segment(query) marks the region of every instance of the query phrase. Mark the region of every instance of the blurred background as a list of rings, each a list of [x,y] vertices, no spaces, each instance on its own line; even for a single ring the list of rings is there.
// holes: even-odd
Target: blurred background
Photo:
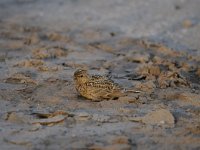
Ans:
[[[109,32],[114,32],[137,38],[140,37],[148,37],[170,43],[172,46],[177,43],[181,46],[186,46],[192,49],[198,49],[200,45],[199,41],[200,37],[200,8],[199,10],[200,0],[124,0],[52,0],[0,0],[0,19],[4,21],[14,22],[18,24],[22,24],[35,26],[39,26],[45,28],[52,29],[64,32],[68,30],[75,32],[90,28],[94,28],[102,30],[109,30]]]

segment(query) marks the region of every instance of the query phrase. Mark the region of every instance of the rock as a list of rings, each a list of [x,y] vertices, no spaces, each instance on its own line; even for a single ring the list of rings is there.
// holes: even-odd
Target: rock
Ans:
[[[169,110],[165,109],[160,109],[149,113],[143,117],[133,117],[128,120],[135,121],[140,121],[146,124],[157,125],[163,125],[165,124],[170,125],[174,125],[175,121],[173,120],[175,120],[173,116]]]
[[[51,125],[57,124],[64,121],[64,120],[67,116],[62,115],[58,115],[56,116],[51,118],[43,119],[35,119],[30,123],[35,124],[48,125],[52,126]]]
[[[37,117],[41,119],[42,118],[51,118],[55,116],[61,115],[66,116],[71,116],[73,115],[65,111],[60,110],[54,111],[56,112],[51,112],[50,114],[50,112],[46,110],[41,110],[43,111],[33,111],[32,114],[37,116]]]

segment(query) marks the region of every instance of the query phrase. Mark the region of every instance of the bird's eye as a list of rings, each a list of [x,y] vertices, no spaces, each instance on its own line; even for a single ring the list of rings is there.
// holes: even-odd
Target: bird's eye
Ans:
[[[79,76],[82,77],[83,77],[83,75]]]

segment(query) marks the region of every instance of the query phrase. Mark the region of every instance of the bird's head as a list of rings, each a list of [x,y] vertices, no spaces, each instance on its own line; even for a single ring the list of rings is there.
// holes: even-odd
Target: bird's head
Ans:
[[[75,71],[74,74],[74,81],[77,83],[81,84],[85,83],[89,80],[89,76],[87,72],[87,70],[79,69]]]

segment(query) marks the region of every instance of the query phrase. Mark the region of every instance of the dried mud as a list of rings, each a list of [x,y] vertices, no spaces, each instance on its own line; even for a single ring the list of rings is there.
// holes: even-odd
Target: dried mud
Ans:
[[[62,32],[55,29],[45,28],[41,25],[35,24],[31,25],[25,22],[19,23],[16,19],[11,17],[9,20],[2,19],[0,23],[0,134],[1,132],[0,143],[2,149],[85,149],[104,150],[151,149],[200,149],[200,61],[199,48],[197,43],[197,50],[191,50],[189,46],[181,49],[177,43],[177,49],[173,44],[167,43],[147,37],[136,37],[128,35],[119,30],[114,31],[109,28],[104,29],[102,24],[102,28],[83,27],[78,30],[68,24],[67,29]],[[88,69],[90,73],[105,75],[109,75],[116,82],[125,88],[132,90],[139,90],[139,93],[130,93],[125,97],[121,97],[117,100],[113,100],[97,102],[92,102],[78,95],[74,87],[73,78],[73,72],[79,68]],[[194,28],[199,25],[187,19],[180,24],[180,28]],[[21,3],[31,3],[31,1],[21,1]],[[18,5],[12,1],[9,5]],[[39,5],[44,6],[43,2]]]

